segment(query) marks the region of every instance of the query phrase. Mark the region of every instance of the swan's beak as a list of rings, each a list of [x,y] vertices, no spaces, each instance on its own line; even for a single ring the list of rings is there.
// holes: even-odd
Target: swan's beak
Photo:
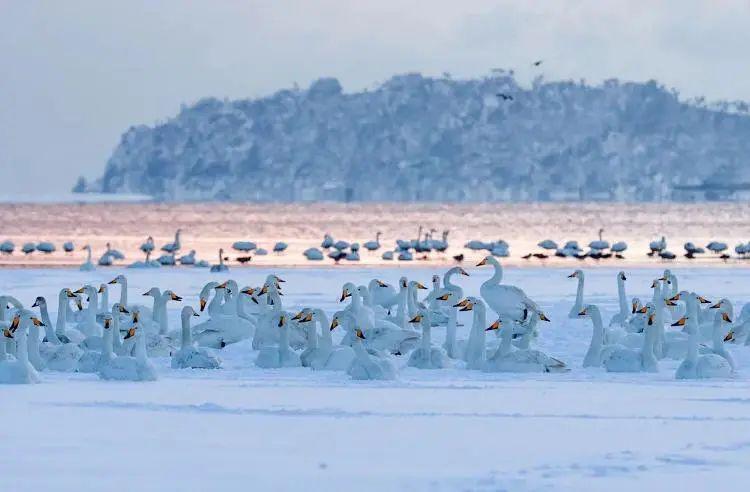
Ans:
[[[418,282],[416,284],[417,289],[426,290],[427,290],[427,286],[426,288],[422,283]]]
[[[97,292],[100,293],[98,294],[104,293],[105,289],[105,287],[103,283],[98,290]]]
[[[464,311],[469,311],[473,310],[473,305],[472,303],[467,301],[467,303],[458,311],[466,312]]]
[[[638,304],[635,302],[633,302],[632,305],[632,309],[631,314],[635,314],[636,313]]]
[[[14,338],[12,332],[8,329],[7,328],[3,330],[3,336],[9,339],[13,339]]]
[[[656,288],[658,285],[658,281],[656,280],[655,279],[652,283],[651,288]]]
[[[335,318],[331,323],[330,327],[330,331],[332,331],[337,327],[339,326],[339,322],[337,318]]]
[[[381,287],[388,287],[388,284],[379,280],[376,280],[378,286]]]
[[[469,303],[468,299],[463,299],[456,304],[451,307],[463,307],[468,303]]]
[[[464,276],[470,276],[468,272],[467,272],[462,268],[459,267],[459,273]]]
[[[339,302],[343,302],[345,299],[351,295],[348,291],[347,289],[343,289],[342,292]]]
[[[264,285],[259,292],[259,295],[263,295],[268,293],[268,286],[266,285]]]
[[[569,275],[568,274],[568,278],[573,278],[577,277],[577,272],[575,272]]]
[[[183,298],[173,293],[171,295],[171,299],[174,301],[180,302],[184,299]]]
[[[277,282],[281,283],[285,283],[286,281],[277,276],[275,277]]]
[[[197,313],[195,312],[194,312],[193,311],[192,316],[197,317],[201,316]]]
[[[697,298],[701,304],[710,304],[711,302],[702,296],[698,296],[698,298]]]
[[[727,322],[728,323],[732,323],[732,321],[728,314],[729,313],[724,312],[723,314],[722,312],[722,317],[723,321]]]
[[[303,311],[301,311],[297,313],[292,318],[292,320],[296,320],[294,321],[301,319],[303,315]]]
[[[205,308],[206,304],[206,299],[202,298],[199,301],[199,308],[200,312],[203,312]]]
[[[410,320],[409,319],[409,323],[417,323],[422,321],[423,317],[421,314],[419,314],[415,316]]]
[[[687,317],[683,317],[678,320],[671,325],[673,327],[680,327],[685,326],[686,322],[688,318]]]
[[[79,311],[81,311],[83,310],[82,299],[77,297],[76,300],[76,305]]]
[[[39,305],[39,299],[36,299],[34,303],[33,302],[32,307],[38,307]]]
[[[108,284],[113,285],[111,284],[116,284],[118,283],[117,278],[114,279],[108,282]]]
[[[20,315],[16,315],[13,319],[9,328],[11,332],[15,332],[18,328],[20,324]]]
[[[357,338],[363,339],[363,340],[367,338],[365,336],[361,329],[357,328],[355,331]]]
[[[448,300],[450,295],[447,293],[435,298],[438,300],[442,301],[446,301]]]
[[[46,326],[42,321],[35,317],[32,317],[31,319],[33,324],[38,327],[42,326]]]
[[[585,316],[587,314],[587,310],[585,308],[581,310],[578,314],[578,316]]]
[[[227,286],[227,282],[223,282],[225,283],[222,283],[216,286],[216,288],[226,288]]]
[[[487,263],[487,262],[486,258],[484,258],[476,265],[477,267],[486,265]]]
[[[306,316],[300,321],[303,322],[310,322],[313,320],[313,316],[312,312],[308,312]]]
[[[643,314],[647,313],[648,309],[647,306],[643,306],[642,308],[637,311],[638,313]]]
[[[667,280],[667,278],[663,276],[663,277],[658,278],[657,280],[659,281],[663,281]]]
[[[497,320],[484,331],[487,331],[497,330],[501,327],[501,323],[500,320]]]
[[[621,279],[624,281],[628,280],[627,279],[627,277],[623,274],[622,276],[621,274]]]
[[[73,292],[76,294],[80,294],[84,293],[84,288],[82,287]]]
[[[279,327],[285,326],[284,325],[286,320],[284,315],[280,316],[278,326]]]
[[[127,333],[123,340],[125,340],[129,339],[135,336],[136,330],[135,328],[130,328]]]
[[[724,338],[724,342],[730,341],[734,341],[734,333],[731,329]]]
[[[654,313],[648,316],[648,325],[653,325],[655,317]]]
[[[136,311],[132,313],[132,318],[134,323],[137,323],[139,320],[139,312]]]
[[[125,307],[121,305],[119,308],[119,311],[120,313],[129,314],[129,312]]]
[[[141,295],[145,296],[149,296],[150,295],[150,291],[148,292],[146,292]]]
[[[78,297],[69,289],[66,289],[66,294],[68,298],[74,298]]]
[[[105,318],[104,321],[104,325],[103,325],[105,329],[109,329],[111,324],[111,320],[109,318]]]
[[[709,306],[710,309],[717,309],[721,307],[722,303],[721,301]]]
[[[678,305],[670,299],[666,299],[668,300],[665,300],[665,305],[668,306],[673,307]]]
[[[668,299],[670,301],[676,301],[680,300],[681,296],[679,293],[674,296]]]
[[[543,313],[539,313],[539,318],[541,321],[550,322],[552,321]]]
[[[255,289],[251,287],[249,287],[240,291],[242,294],[251,295],[254,293]]]

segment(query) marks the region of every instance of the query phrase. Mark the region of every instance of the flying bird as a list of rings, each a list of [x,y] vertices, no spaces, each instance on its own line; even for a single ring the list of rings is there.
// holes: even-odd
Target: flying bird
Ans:
[[[514,100],[513,96],[508,94],[500,93],[499,93],[495,95],[505,101],[512,100],[510,101]]]
[[[533,65],[538,67],[539,66],[543,63],[543,60],[538,60],[534,62]]]

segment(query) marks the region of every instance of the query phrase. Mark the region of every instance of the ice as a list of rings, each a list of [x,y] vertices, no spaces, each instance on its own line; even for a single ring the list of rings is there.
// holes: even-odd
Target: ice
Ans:
[[[155,359],[161,378],[153,383],[106,382],[87,374],[42,373],[43,383],[34,386],[0,387],[0,476],[6,490],[275,490],[512,490],[671,490],[734,490],[750,479],[750,417],[747,413],[750,347],[730,345],[740,370],[728,381],[674,381],[675,361],[661,361],[658,374],[609,374],[600,369],[580,368],[591,332],[591,321],[569,320],[566,315],[575,294],[575,283],[566,278],[570,268],[507,268],[504,281],[522,286],[553,321],[541,327],[538,348],[567,362],[573,371],[565,374],[490,374],[454,368],[429,372],[407,367],[403,357],[397,381],[356,382],[343,373],[313,372],[305,368],[266,370],[255,368],[249,342],[232,345],[223,351],[224,370],[171,370],[168,359]],[[363,283],[374,276],[393,284],[402,275],[427,283],[433,270],[422,268],[321,268],[278,268],[272,271],[286,280],[283,299],[287,310],[313,305],[330,312],[338,308],[341,285],[347,281]],[[120,271],[103,269],[88,273],[65,269],[0,269],[0,292],[13,294],[29,305],[38,294],[55,300],[58,288],[110,280]],[[750,297],[750,269],[673,268],[682,289],[694,289],[712,300],[724,295],[734,301],[737,312]],[[153,286],[169,287],[193,306],[203,282],[224,278],[203,270],[127,271],[131,298]],[[616,309],[616,268],[587,269],[585,301],[600,304],[605,324]],[[628,269],[627,294],[650,299],[650,281],[663,273],[659,268]],[[230,275],[241,285],[258,285],[270,271],[259,268],[231,270]],[[467,295],[474,295],[491,270],[475,268],[461,282]],[[169,309],[170,328],[178,328],[180,303]],[[466,338],[471,318],[461,317],[458,338]],[[442,342],[443,328],[433,328],[434,343]]]

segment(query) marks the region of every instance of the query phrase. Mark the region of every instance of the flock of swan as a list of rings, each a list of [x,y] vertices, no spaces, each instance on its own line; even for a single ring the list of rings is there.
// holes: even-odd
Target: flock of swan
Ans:
[[[240,287],[234,280],[208,282],[199,292],[197,306],[183,306],[177,330],[170,323],[168,305],[183,302],[174,291],[151,288],[142,295],[151,298],[150,307],[130,301],[127,276],[119,275],[106,284],[61,289],[58,294],[56,318],[53,324],[47,299],[38,296],[29,307],[11,295],[0,294],[0,383],[35,383],[48,371],[93,373],[106,380],[153,381],[160,376],[151,358],[171,358],[172,369],[222,369],[222,350],[243,341],[258,368],[307,367],[315,371],[343,371],[356,380],[388,380],[397,378],[401,366],[430,370],[449,368],[489,372],[566,372],[571,366],[536,346],[539,333],[552,323],[542,308],[519,287],[503,283],[503,268],[497,259],[489,254],[476,266],[493,268],[493,274],[474,295],[467,295],[456,280],[469,275],[460,265],[432,278],[431,288],[403,276],[395,287],[375,278],[366,285],[344,284],[339,298],[341,309],[329,315],[323,310],[309,305],[289,311],[283,304],[283,279],[269,274],[261,285]],[[627,299],[625,272],[617,273],[618,311],[605,326],[599,306],[585,301],[585,272],[577,270],[569,276],[577,281],[576,296],[568,317],[591,322],[592,334],[582,367],[600,367],[609,372],[657,372],[662,359],[682,360],[675,374],[677,379],[730,378],[737,369],[726,343],[750,344],[750,304],[744,306],[737,317],[728,298],[713,303],[697,293],[679,289],[677,276],[668,270],[652,283],[650,300]],[[469,312],[473,320],[466,339],[458,337],[458,312]],[[442,332],[442,344],[433,339],[434,330]],[[120,294],[112,304],[109,297]]]
[[[436,229],[425,230],[420,226],[414,239],[396,239],[394,247],[378,254],[383,247],[380,240],[382,233],[378,230],[374,239],[362,243],[335,239],[327,232],[319,246],[307,248],[302,254],[308,261],[321,261],[328,257],[335,262],[359,262],[361,250],[380,255],[383,261],[399,261],[428,260],[433,252],[440,254],[446,253],[449,247],[448,239],[449,231],[445,229],[439,239],[435,237]],[[624,241],[610,242],[602,238],[604,230],[600,228],[598,238],[589,242],[587,251],[575,239],[559,243],[552,239],[545,239],[537,243],[539,250],[525,254],[521,258],[545,260],[549,257],[603,260],[612,258],[623,259],[628,246]],[[196,258],[196,250],[182,254],[181,232],[178,228],[172,241],[165,244],[160,248],[162,254],[152,259],[156,247],[153,237],[149,236],[139,249],[144,253],[145,258],[129,264],[129,268],[153,268],[180,265],[211,269],[216,272],[226,272],[228,268],[224,247],[218,250],[218,264]],[[86,260],[80,267],[82,271],[92,271],[98,266],[111,266],[126,258],[123,253],[107,243],[105,251],[94,261],[93,252],[89,244],[81,248],[87,252]],[[476,252],[485,251],[495,257],[502,258],[510,256],[510,246],[505,240],[487,241],[473,239],[464,244],[464,249]],[[697,246],[692,242],[687,242],[683,245],[685,258],[693,259],[709,251],[722,260],[729,260],[727,243],[719,241],[711,241],[704,247]],[[270,252],[253,241],[243,240],[232,243],[231,248],[238,253],[234,260],[241,264],[250,262],[254,256],[266,256]],[[650,242],[647,255],[664,260],[674,260],[678,256],[668,249],[666,237]],[[36,252],[51,254],[58,250],[51,241],[25,242],[20,250],[27,255]],[[738,259],[750,259],[750,242],[738,244],[734,249]],[[0,243],[0,253],[12,255],[17,247],[10,239]],[[273,245],[272,251],[277,254],[285,253],[289,244],[280,240]],[[75,243],[68,241],[62,245],[66,254],[75,251]],[[462,251],[452,257],[459,264],[466,258]]]

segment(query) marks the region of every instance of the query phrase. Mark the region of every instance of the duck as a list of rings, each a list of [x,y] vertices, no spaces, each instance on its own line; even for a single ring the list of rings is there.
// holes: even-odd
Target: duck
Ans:
[[[583,307],[584,278],[584,274],[582,270],[575,270],[572,274],[568,275],[568,278],[577,278],[578,280],[577,286],[576,299],[574,304],[569,312],[568,317],[572,319],[577,319]]]
[[[132,314],[132,326],[129,328],[125,337],[125,342],[131,339],[135,339],[135,356],[109,354],[109,361],[101,365],[97,373],[100,378],[106,380],[141,381],[154,381],[158,379],[158,374],[155,368],[149,359],[147,355],[145,334],[139,323],[139,314],[136,310]],[[104,351],[110,350],[110,348],[105,346]]]
[[[442,369],[450,366],[448,355],[442,347],[432,346],[431,337],[432,322],[431,320],[432,312],[428,309],[424,309],[411,319],[409,323],[420,323],[422,330],[421,341],[420,346],[414,349],[411,353],[407,363],[408,366],[420,369]]]
[[[289,347],[289,335],[287,329],[287,315],[281,314],[278,318],[277,326],[279,330],[279,341],[276,346],[270,345],[265,345],[261,347],[255,362],[256,366],[262,368],[270,368],[297,367],[301,366],[300,356]]]
[[[486,304],[495,311],[500,318],[506,318],[514,320],[523,320],[528,312],[527,306],[531,306],[537,308],[536,303],[529,298],[522,289],[511,285],[501,285],[503,274],[502,268],[498,260],[491,256],[487,256],[476,266],[492,265],[494,268],[494,275],[488,280],[483,283],[480,288],[480,294]]]
[[[35,323],[33,316],[27,313],[23,315],[20,313],[16,313],[9,326],[3,329],[2,336],[5,343],[12,342],[16,342],[16,358],[12,359],[8,358],[4,360],[0,359],[0,384],[32,384],[40,382],[40,378],[38,372],[30,362],[28,356],[27,335],[27,331],[30,325]]]
[[[204,348],[198,348],[193,344],[190,323],[190,318],[200,316],[191,306],[184,306],[181,311],[181,348],[172,356],[171,363],[171,367],[175,369],[184,369],[188,368],[197,369],[217,369],[221,367],[222,362],[220,358],[214,355]]]
[[[79,267],[79,270],[86,272],[95,270],[95,267],[92,261],[92,251],[90,245],[87,245],[82,248],[87,251],[87,258],[85,262]]]
[[[513,350],[510,343],[513,335],[512,323],[508,326],[503,326],[502,320],[498,319],[486,330],[501,330],[501,344],[493,355],[487,361],[483,368],[483,372],[514,372],[523,373],[532,372],[553,373],[570,371],[565,363],[538,350],[532,349],[521,349]],[[531,310],[531,315],[528,321],[529,325],[526,330],[533,332],[539,319],[547,320],[543,313]]]
[[[54,329],[49,317],[47,303],[44,297],[38,296],[32,306],[39,308],[42,322],[45,328],[46,335],[39,348],[40,354],[48,370],[66,372],[70,372],[75,371],[78,366],[78,362],[84,353],[77,343],[63,343]],[[61,296],[67,297],[66,289],[62,289]]]
[[[601,360],[607,372],[658,372],[658,363],[654,351],[654,345],[658,336],[657,327],[658,323],[663,323],[663,318],[661,313],[662,309],[649,302],[647,306],[647,323],[644,329],[643,344],[641,349],[624,348],[613,350],[608,358]]]
[[[366,340],[364,332],[360,328],[355,328],[353,337],[352,348],[355,354],[355,358],[347,371],[350,377],[355,380],[394,380],[397,376],[397,370],[396,366],[391,358],[381,352],[377,351],[366,350],[362,342]]]
[[[355,358],[353,347],[344,345],[334,346],[326,313],[320,309],[307,309],[298,313],[300,323],[309,324],[308,335],[308,346],[300,356],[302,365],[315,370],[347,371]],[[320,328],[321,334],[318,338],[316,324]]]
[[[679,380],[690,379],[701,379],[716,378],[725,379],[731,377],[732,373],[732,367],[727,359],[715,353],[711,353],[699,355],[698,350],[698,340],[700,335],[697,322],[689,318],[686,327],[688,331],[688,349],[685,358],[678,367],[675,373],[675,378]],[[724,323],[728,322],[728,315],[724,312],[716,312],[714,316],[718,333],[721,330]],[[696,313],[695,308],[691,312]]]

